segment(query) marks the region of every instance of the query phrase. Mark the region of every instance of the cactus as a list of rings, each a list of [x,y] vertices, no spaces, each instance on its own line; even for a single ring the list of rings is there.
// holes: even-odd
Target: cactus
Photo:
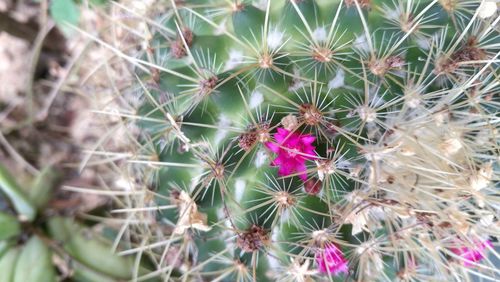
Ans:
[[[172,281],[462,281],[474,275],[494,281],[500,274],[491,259],[498,239],[499,117],[499,38],[497,5],[487,1],[373,0],[276,0],[270,1],[174,0],[151,4],[152,17],[148,18],[117,2],[115,7],[140,19],[133,34],[143,34],[140,51],[132,54],[110,47],[133,66],[133,86],[121,94],[128,107],[99,112],[120,117],[121,124],[131,132],[130,152],[95,150],[94,157],[110,157],[122,174],[115,213],[127,219],[117,238],[130,247],[121,253],[155,266],[155,270],[146,274],[135,273],[135,279]]]

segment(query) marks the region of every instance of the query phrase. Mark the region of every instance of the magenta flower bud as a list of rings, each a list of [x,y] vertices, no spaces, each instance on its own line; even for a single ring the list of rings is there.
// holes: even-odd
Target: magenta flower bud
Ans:
[[[307,194],[315,196],[321,192],[322,185],[322,181],[321,181],[315,177],[311,178],[304,182],[304,187]]]
[[[341,273],[348,273],[348,261],[344,257],[342,252],[334,243],[329,243],[325,245],[324,249],[319,250],[316,254],[315,259],[318,266],[319,271],[322,273],[337,275]]]
[[[475,241],[475,248],[470,248],[465,246],[456,248],[451,248],[450,250],[455,254],[461,257],[463,262],[464,266],[471,266],[473,262],[477,262],[481,260],[485,257],[485,250],[487,246],[492,247],[492,244],[490,240],[485,240],[481,242],[479,241]]]
[[[281,176],[287,176],[295,173],[299,173],[299,177],[305,182],[307,179],[305,160],[312,160],[316,159],[316,155],[314,151],[315,147],[312,144],[317,138],[309,134],[302,134],[294,132],[293,133],[283,128],[277,128],[278,132],[273,135],[276,142],[266,142],[265,145],[273,152],[277,154],[277,156],[271,163],[272,166],[279,166],[278,174]]]

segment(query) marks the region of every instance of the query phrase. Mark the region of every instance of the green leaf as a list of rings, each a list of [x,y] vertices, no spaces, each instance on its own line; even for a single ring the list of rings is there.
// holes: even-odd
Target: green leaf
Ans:
[[[5,240],[4,241],[0,241],[0,260],[4,254],[5,253],[9,250],[12,245],[12,242]]]
[[[49,220],[48,224],[48,228],[50,232],[51,238],[52,238],[58,241],[64,242],[70,240],[71,234],[69,230],[67,230],[66,225],[68,221],[68,220],[62,217],[54,217]]]
[[[115,279],[93,270],[80,263],[75,263],[73,266],[74,274],[72,278],[76,281],[83,282],[116,282],[116,280]]]
[[[37,237],[33,235],[21,251],[15,268],[14,277],[12,282],[24,282],[28,281],[47,282],[53,282],[57,281],[54,267],[52,263],[52,254],[48,247]]]
[[[57,171],[51,167],[47,167],[40,172],[35,178],[29,190],[26,191],[29,199],[34,206],[39,209],[43,208],[51,198],[53,189],[55,185],[59,178]]]
[[[36,210],[28,200],[14,179],[10,174],[4,167],[0,165],[0,190],[9,198],[13,205],[15,209],[18,213],[21,220],[26,220],[31,221],[35,218],[36,214]]]
[[[8,239],[17,235],[20,233],[20,224],[18,221],[14,216],[0,212],[0,241],[2,241]]]
[[[76,224],[71,219],[52,218],[49,224],[51,234],[57,239],[62,241],[64,249],[77,261],[87,267],[104,275],[122,279],[131,279],[133,270],[133,262],[131,259],[114,254],[111,249],[111,245],[97,238],[89,238],[89,236],[84,236],[82,227]]]
[[[75,26],[78,24],[80,16],[80,12],[77,6],[73,0],[52,0],[50,7],[50,13],[59,28],[67,35],[71,35],[74,31],[70,26],[72,25]]]
[[[88,239],[81,234],[76,234],[66,246],[66,249],[79,261],[93,269],[102,273],[123,279],[131,279],[133,267],[131,260],[124,258],[112,253],[111,246],[95,239]]]
[[[16,263],[20,252],[18,248],[12,248],[4,255],[0,258],[0,281],[12,281],[13,275],[14,277]]]

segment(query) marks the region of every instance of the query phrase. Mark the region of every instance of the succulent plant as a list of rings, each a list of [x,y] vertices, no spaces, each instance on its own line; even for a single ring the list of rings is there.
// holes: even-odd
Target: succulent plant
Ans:
[[[29,179],[24,175],[16,179],[0,164],[0,281],[25,282],[54,282],[59,281],[108,282],[124,281],[132,278],[133,269],[139,269],[139,266],[135,267],[130,258],[121,257],[111,251],[111,244],[95,232],[91,232],[80,223],[70,216],[63,217],[54,210],[46,207],[59,176],[56,169],[49,167],[40,172],[30,181],[19,182],[18,179]]]
[[[192,281],[463,281],[474,275],[489,280],[498,279],[500,273],[489,256],[498,256],[493,247],[498,243],[499,116],[500,92],[498,67],[500,47],[498,5],[489,1],[307,0],[240,1],[234,0],[185,0],[151,4],[152,17],[140,16],[122,4],[114,4],[142,21],[131,34],[143,39],[139,51],[132,54],[104,44],[133,65],[134,86],[121,93],[127,107],[99,112],[115,116],[130,130],[131,144],[127,153],[94,149],[94,156],[110,158],[123,175],[117,196],[120,206],[113,214],[123,216],[125,224],[116,235],[128,249],[121,253],[153,265],[155,270],[146,274],[134,273],[137,280]]]

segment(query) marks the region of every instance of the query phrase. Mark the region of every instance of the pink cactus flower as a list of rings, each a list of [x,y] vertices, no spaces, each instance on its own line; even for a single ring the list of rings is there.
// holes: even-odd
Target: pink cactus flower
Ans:
[[[481,260],[485,257],[485,250],[487,246],[492,247],[492,244],[490,240],[485,240],[481,242],[478,242],[480,241],[475,242],[475,248],[471,248],[464,246],[457,248],[451,248],[450,250],[455,254],[461,257],[463,262],[464,266],[471,266],[473,262],[477,262]]]
[[[281,176],[285,176],[300,172],[299,177],[305,182],[307,178],[305,161],[316,159],[314,149],[316,148],[312,144],[315,140],[317,138],[309,134],[302,134],[294,132],[291,132],[283,128],[277,128],[278,132],[273,135],[276,142],[266,142],[265,145],[273,152],[277,154],[277,156],[271,163],[272,166],[279,166],[278,174]]]
[[[318,266],[320,272],[330,274],[337,275],[341,273],[348,273],[348,261],[344,257],[342,251],[334,244],[331,243],[326,245],[324,249],[319,250],[316,254],[315,259]]]

